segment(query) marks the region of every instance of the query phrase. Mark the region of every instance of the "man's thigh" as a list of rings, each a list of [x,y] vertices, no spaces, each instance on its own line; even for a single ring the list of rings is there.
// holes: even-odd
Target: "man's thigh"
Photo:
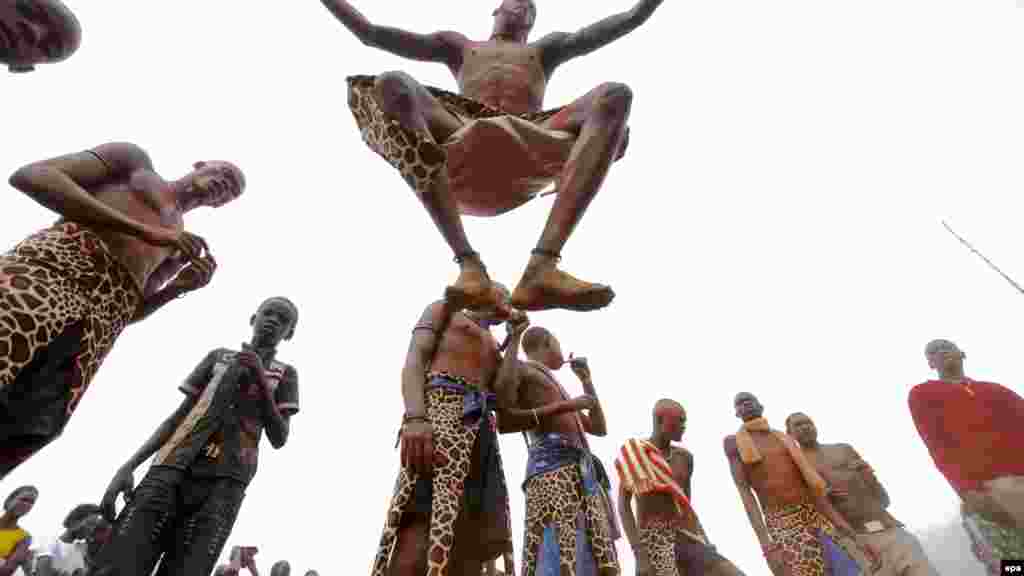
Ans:
[[[185,501],[173,534],[167,534],[174,539],[168,542],[167,553],[161,565],[159,576],[193,576],[197,574],[211,574],[231,532],[245,494],[245,485],[237,480],[223,478],[219,479],[202,479],[190,481],[186,491]]]
[[[150,471],[136,489],[132,500],[121,513],[115,523],[115,532],[110,542],[104,546],[97,561],[95,574],[105,576],[133,576],[137,574],[150,574],[163,551],[166,533],[172,529],[179,510],[179,492],[182,475],[179,471],[159,468]]]

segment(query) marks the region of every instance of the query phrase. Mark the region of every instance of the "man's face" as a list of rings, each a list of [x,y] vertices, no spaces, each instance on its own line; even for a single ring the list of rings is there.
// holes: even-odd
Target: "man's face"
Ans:
[[[494,12],[495,22],[495,27],[502,30],[531,31],[536,18],[536,7],[533,0],[503,0],[501,4]]]
[[[763,408],[757,399],[753,394],[744,392],[737,395],[734,401],[734,405],[737,417],[745,421],[751,419],[759,417],[763,414]]]
[[[807,415],[798,413],[790,417],[787,427],[787,433],[802,445],[806,446],[813,445],[817,440],[817,429],[813,422]]]
[[[257,312],[254,318],[253,325],[254,336],[260,341],[276,344],[287,336],[294,322],[292,309],[283,303],[272,301],[263,305]]]
[[[954,343],[946,341],[938,341],[929,346],[929,352],[927,356],[929,367],[935,370],[944,372],[957,371],[962,369],[963,353]]]
[[[14,497],[8,504],[8,510],[16,517],[20,517],[24,516],[30,512],[34,506],[38,495],[34,490],[23,490]]]
[[[664,434],[673,441],[677,442],[681,440],[686,428],[686,413],[679,405],[668,405],[659,408],[655,413],[659,416],[659,420],[661,427],[661,433]]]

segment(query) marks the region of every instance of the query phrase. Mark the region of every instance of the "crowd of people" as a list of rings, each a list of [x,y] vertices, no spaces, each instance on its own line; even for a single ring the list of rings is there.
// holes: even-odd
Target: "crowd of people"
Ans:
[[[37,538],[20,526],[21,520],[30,513],[40,494],[34,486],[22,486],[10,493],[4,502],[3,513],[0,517],[0,576],[86,576],[94,564],[94,560],[110,541],[113,533],[112,523],[105,518],[100,505],[89,503],[78,504],[68,512],[57,535]],[[218,576],[237,576],[246,570],[252,576],[260,576],[255,559],[259,549],[251,546],[234,546],[231,550],[228,563],[217,566],[212,573]],[[270,576],[291,576],[291,564],[283,560],[272,564]],[[303,576],[320,576],[316,570],[307,570]],[[159,565],[152,573],[161,574]]]
[[[624,534],[641,576],[743,575],[709,538],[690,499],[696,455],[678,445],[686,428],[685,402],[664,398],[652,408],[652,432],[624,441],[614,463],[619,490],[612,494],[610,477],[587,440],[610,432],[586,358],[565,358],[553,332],[532,324],[527,314],[552,309],[588,311],[607,307],[616,295],[610,286],[580,281],[557,267],[562,250],[611,168],[627,151],[632,92],[624,83],[603,83],[564,107],[541,111],[547,79],[558,66],[619,39],[647,21],[664,0],[640,0],[631,8],[572,33],[554,33],[528,42],[536,15],[534,0],[502,0],[495,11],[492,37],[481,43],[449,30],[426,36],[372,23],[345,0],[321,0],[328,10],[363,43],[409,59],[442,63],[460,80],[460,94],[425,86],[401,71],[348,78],[349,105],[364,143],[396,168],[424,205],[460,265],[459,277],[415,322],[402,375],[401,463],[371,575],[480,574],[514,573],[509,494],[498,436],[522,433],[527,445],[521,575],[560,573],[615,576],[621,572],[617,543]],[[11,175],[10,185],[61,216],[58,222],[29,236],[0,258],[0,479],[57,440],[123,329],[210,282],[218,266],[203,238],[185,231],[184,216],[198,207],[223,207],[242,195],[247,182],[241,169],[226,161],[199,161],[181,178],[165,180],[140,145],[118,142],[26,164]],[[255,546],[234,546],[228,564],[217,566],[255,471],[264,435],[275,450],[287,445],[291,419],[299,412],[298,371],[277,357],[278,346],[295,335],[299,308],[286,297],[272,297],[259,304],[250,319],[251,338],[238,349],[214,348],[180,384],[183,400],[116,472],[100,504],[79,504],[68,513],[58,537],[38,543],[20,524],[40,495],[33,486],[18,487],[5,501],[0,524],[0,575],[187,576],[258,574]],[[937,575],[917,539],[887,511],[891,499],[873,469],[850,444],[822,444],[810,414],[791,412],[782,431],[771,426],[756,395],[741,391],[733,401],[739,429],[722,441],[732,480],[771,573],[776,576]],[[939,377],[912,388],[909,412],[939,471],[961,498],[973,548],[993,571],[999,560],[1024,559],[1024,465],[1016,455],[1024,444],[1024,399],[1001,385],[973,380],[963,374],[963,353],[949,340],[929,342],[924,355]],[[511,291],[491,278],[463,229],[461,215],[496,216],[530,201],[552,183],[557,198],[518,284]],[[67,58],[78,46],[82,29],[59,0],[0,0],[0,57],[15,73]],[[554,373],[568,364],[584,392],[571,396]],[[269,569],[272,576],[289,576],[292,566],[281,560]],[[149,459],[152,464],[138,485],[134,471]],[[500,345],[491,329],[504,324],[508,337]]]

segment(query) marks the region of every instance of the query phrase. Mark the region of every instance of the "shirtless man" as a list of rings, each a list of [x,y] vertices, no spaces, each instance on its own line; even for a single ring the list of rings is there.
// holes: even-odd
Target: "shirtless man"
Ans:
[[[909,393],[908,403],[915,425],[935,464],[964,503],[969,516],[1000,559],[1024,559],[1024,460],[1020,456],[1024,443],[1024,428],[1020,424],[1024,416],[1024,399],[1014,391],[997,383],[978,381],[965,376],[963,364],[966,355],[951,341],[939,339],[926,344],[925,354],[929,367],[936,371],[938,378],[914,386]]]
[[[732,475],[750,522],[774,576],[832,576],[862,573],[856,563],[842,548],[854,544],[855,533],[847,522],[833,508],[826,497],[826,483],[804,456],[798,444],[782,432],[771,429],[763,416],[763,407],[753,394],[745,392],[736,395],[734,402],[736,416],[744,422],[737,434],[725,437],[724,448],[729,461]],[[846,538],[846,543],[838,539],[839,534]],[[873,559],[878,556],[868,553]]]
[[[857,532],[857,542],[873,547],[881,555],[882,567],[876,574],[880,576],[938,576],[938,572],[928,559],[918,539],[887,511],[890,501],[889,496],[872,469],[849,444],[819,444],[817,428],[810,417],[799,411],[786,418],[786,432],[799,443],[804,454],[829,485],[828,496],[834,508]]]
[[[681,441],[686,425],[686,413],[681,404],[668,398],[657,401],[653,410],[653,427],[651,438],[630,440],[621,449],[615,466],[620,478],[618,506],[628,540],[636,558],[638,576],[743,576],[742,572],[711,545],[690,502],[692,497],[691,486],[694,462],[693,453],[672,443]],[[635,518],[632,506],[633,497],[637,502],[637,514]]]
[[[503,314],[496,309],[473,312],[461,310],[442,300],[427,306],[414,327],[401,378],[405,412],[400,433],[401,467],[389,507],[386,523],[372,568],[372,576],[448,576],[480,576],[485,563],[513,550],[506,482],[501,463],[493,414],[496,402],[504,402],[502,392],[519,364],[513,353],[507,353],[503,359],[490,328],[502,323]],[[528,324],[525,315],[513,314],[507,327],[515,341]]]
[[[619,535],[608,494],[610,483],[600,460],[590,451],[586,435],[605,436],[607,431],[604,415],[585,358],[576,358],[569,361],[573,371],[581,381],[585,395],[571,400],[553,372],[567,363],[557,338],[543,327],[532,327],[523,334],[521,345],[530,361],[523,363],[515,383],[515,403],[498,414],[499,431],[503,433],[527,431],[528,461],[523,488],[526,494],[526,508],[522,576],[559,572],[561,567],[572,566],[574,574],[587,575],[618,576],[619,566],[614,542]],[[517,354],[520,342],[512,339],[506,354]]]
[[[447,288],[446,297],[472,308],[493,306],[498,302],[483,263],[465,235],[460,215],[495,216],[526,203],[551,182],[556,182],[557,196],[546,225],[512,297],[512,306],[521,310],[565,309],[592,310],[607,306],[615,295],[610,287],[581,281],[556,268],[563,247],[604,180],[612,162],[624,154],[632,95],[628,85],[605,82],[564,108],[541,111],[547,83],[558,66],[603,47],[645,23],[663,0],[641,0],[630,10],[608,17],[574,33],[554,32],[534,42],[527,42],[537,14],[533,0],[500,0],[490,39],[476,42],[453,30],[420,34],[374,24],[344,0],[320,0],[363,43],[408,59],[445,64],[455,78],[461,93],[455,94],[420,84],[405,72],[349,77],[349,104],[366,144],[396,167],[419,197],[462,268],[456,284]]]
[[[31,72],[39,63],[54,63],[67,59],[78,49],[81,39],[81,27],[73,13],[59,0],[0,0],[0,63],[7,65],[11,73]]]
[[[207,284],[217,267],[202,238],[184,231],[183,214],[198,207],[220,207],[241,195],[246,184],[240,170],[227,162],[196,162],[193,172],[171,182],[157,174],[147,153],[132,143],[109,143],[81,152],[32,163],[17,170],[10,178],[10,185],[62,216],[53,226],[37,232],[0,257],[0,395],[0,479],[55,438],[61,432],[124,326],[144,319],[169,302]]]

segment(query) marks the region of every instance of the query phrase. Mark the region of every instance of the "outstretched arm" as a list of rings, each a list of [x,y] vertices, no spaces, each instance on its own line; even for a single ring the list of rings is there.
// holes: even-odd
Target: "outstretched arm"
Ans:
[[[444,63],[455,72],[461,65],[462,47],[467,39],[461,34],[451,31],[441,31],[430,34],[421,34],[391,27],[373,24],[346,0],[321,0],[325,7],[351,32],[365,45],[383,50],[407,59],[440,63]]]
[[[545,72],[548,76],[560,65],[574,58],[588,54],[624,36],[646,22],[656,9],[662,4],[663,0],[640,0],[632,9],[603,19],[574,33],[553,33],[544,38],[538,43],[541,50],[541,59]]]
[[[152,169],[150,158],[140,147],[128,143],[109,143],[87,151],[62,156],[29,164],[17,170],[9,179],[10,185],[27,195],[40,204],[69,220],[98,227],[133,236],[144,236],[149,227],[103,203],[89,193],[88,188],[126,177],[139,169]]]

